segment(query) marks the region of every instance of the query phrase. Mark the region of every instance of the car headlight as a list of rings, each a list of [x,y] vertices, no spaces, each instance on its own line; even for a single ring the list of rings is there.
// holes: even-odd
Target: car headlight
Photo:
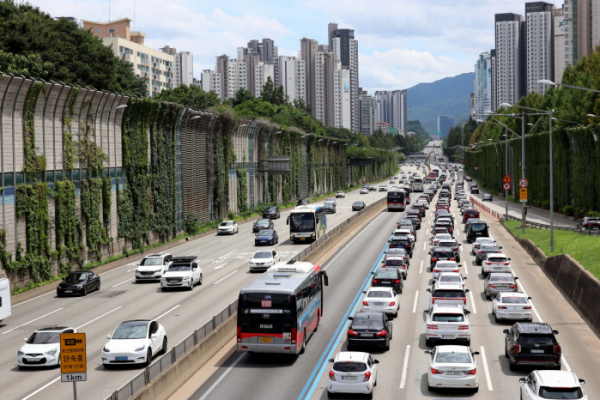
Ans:
[[[136,352],[140,352],[144,350],[145,349],[145,345],[143,345],[143,346],[134,350]]]
[[[103,350],[105,353],[110,353],[110,351],[107,346],[105,346],[104,345]]]
[[[53,349],[48,351],[44,354],[51,355],[55,355],[57,353],[58,349]]]
[[[81,288],[84,286],[82,284],[78,284],[77,286],[76,284],[76,288]]]
[[[18,355],[24,355],[25,353],[19,350],[18,353]]]

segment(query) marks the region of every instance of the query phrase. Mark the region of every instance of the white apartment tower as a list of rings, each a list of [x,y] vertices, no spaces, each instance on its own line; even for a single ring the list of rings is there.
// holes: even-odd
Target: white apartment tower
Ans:
[[[305,104],[307,103],[306,96],[306,73],[305,62],[294,57],[284,56],[279,56],[279,74],[280,86],[283,86],[284,94],[287,96],[288,102],[293,103],[294,100],[301,99]]]
[[[477,114],[479,114],[478,118],[484,118],[483,115],[492,111],[492,101],[491,97],[492,93],[492,58],[490,52],[485,52],[480,55],[476,64],[475,65],[475,110]]]
[[[258,97],[262,95],[262,90],[265,84],[268,81],[269,77],[274,84],[274,64],[270,63],[259,62],[256,66],[255,64],[254,78],[255,80],[254,85],[256,92],[255,96]]]
[[[201,74],[201,83],[200,85],[201,89],[207,92],[212,91],[216,93],[219,99],[223,98],[221,90],[222,84],[221,75],[220,73],[216,73],[211,70],[203,70]]]
[[[527,66],[526,71],[527,93],[534,92],[542,94],[550,87],[548,85],[538,83],[538,81],[543,79],[554,80],[554,58],[553,11],[554,7],[552,4],[543,2],[525,3],[526,17],[526,37],[527,45],[526,50],[527,54],[526,59]]]
[[[351,76],[350,68],[341,66],[341,62],[337,61],[334,73],[334,126],[337,128],[342,128],[351,129],[351,88],[350,84]]]
[[[521,53],[524,41],[522,32],[524,24],[524,16],[512,13],[495,14],[495,35],[496,67],[497,71],[496,78],[496,88],[497,104],[499,108],[502,103],[515,104],[526,91],[524,79],[525,64]]]
[[[565,26],[565,9],[563,8],[553,10],[554,16],[554,82],[561,84],[564,70],[566,66],[572,62],[566,62],[565,55],[565,50],[568,45],[569,41],[566,37]]]
[[[354,30],[350,29],[337,29],[333,31],[332,43],[333,47],[331,50],[341,62],[343,67],[349,68],[350,72],[351,115],[351,131],[357,133],[360,129],[359,87],[359,71],[358,48],[358,42],[354,37]]]
[[[233,59],[230,59],[228,65],[228,89],[227,98],[231,98],[235,97],[235,93],[241,88],[248,89],[247,76],[246,62]]]

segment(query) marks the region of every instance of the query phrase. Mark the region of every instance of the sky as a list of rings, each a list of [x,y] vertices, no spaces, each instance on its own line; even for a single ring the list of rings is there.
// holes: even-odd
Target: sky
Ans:
[[[191,51],[194,56],[194,76],[199,80],[202,69],[214,69],[215,57],[224,54],[236,59],[238,47],[246,47],[248,40],[268,38],[275,40],[280,55],[298,56],[300,40],[304,37],[318,40],[322,44],[327,44],[327,25],[331,22],[338,23],[339,28],[354,29],[359,45],[359,85],[369,91],[407,89],[419,83],[430,82],[472,71],[478,55],[494,47],[494,14],[510,12],[524,14],[524,1],[512,0],[268,0],[218,0],[28,0],[52,16],[71,16],[80,19],[105,22],[109,20],[109,3],[111,20],[127,17],[134,19],[131,28],[147,34],[145,45],[157,49],[168,45],[180,51]],[[563,3],[554,3],[559,8]]]

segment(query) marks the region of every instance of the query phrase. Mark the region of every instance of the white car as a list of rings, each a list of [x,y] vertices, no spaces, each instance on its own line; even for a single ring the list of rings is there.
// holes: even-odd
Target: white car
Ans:
[[[363,188],[360,190],[360,194],[369,194],[369,189],[367,188]]]
[[[585,384],[584,380],[578,379],[574,372],[567,371],[535,370],[528,375],[528,377],[520,379],[520,393],[523,400],[563,399],[588,399],[587,395],[581,386]]]
[[[432,244],[435,248],[437,246],[441,239],[442,240],[452,240],[453,238],[450,234],[444,233],[440,234],[438,234],[433,237],[432,240]]]
[[[336,394],[366,394],[369,398],[373,399],[373,389],[377,381],[377,365],[379,361],[372,358],[371,354],[360,352],[341,352],[336,355],[335,359],[328,360],[334,364],[329,372],[327,387],[327,392],[328,398],[334,398]]]
[[[486,259],[482,263],[482,273],[484,277],[491,273],[501,273],[499,272],[511,273],[512,271],[510,260],[512,260],[502,253],[492,253],[487,255]]]
[[[524,293],[516,292],[511,293],[507,292],[508,293],[500,293],[493,297],[492,302],[493,313],[497,322],[501,320],[522,320],[532,322],[533,317],[532,310],[531,297],[527,297]]]
[[[416,204],[419,205],[417,206],[423,205],[425,209],[429,209],[429,203],[425,201],[418,200]]]
[[[325,203],[333,203],[336,207],[337,205],[337,203],[335,198],[327,198],[325,201]]]
[[[218,226],[217,231],[217,235],[224,234],[234,234],[238,233],[239,229],[239,228],[238,224],[234,221],[224,221]]]
[[[161,287],[162,291],[166,291],[171,288],[179,288],[183,287],[192,290],[196,284],[200,285],[202,284],[203,276],[202,270],[194,260],[198,257],[194,256],[186,256],[184,257],[174,257],[171,265],[161,279]]]
[[[434,305],[428,311],[426,315],[426,346],[432,346],[439,341],[448,340],[464,342],[467,346],[470,345],[470,325],[468,316],[470,312],[461,305],[453,304],[451,305]]]
[[[170,253],[154,253],[156,254],[151,254],[143,258],[136,269],[135,278],[136,278],[136,282],[154,280],[160,280],[163,275],[169,267],[173,258]]]
[[[479,386],[479,378],[477,364],[475,357],[480,352],[472,352],[469,346],[444,345],[435,347],[432,351],[425,351],[425,353],[430,355],[428,375],[428,388],[431,391],[441,388],[470,388],[477,393]]]
[[[459,271],[459,263],[458,265],[456,261],[438,261],[433,268],[433,277],[436,278],[443,272],[454,272],[458,273]]]
[[[112,335],[108,335],[109,342],[104,346],[101,352],[102,363],[105,368],[111,365],[128,364],[142,364],[149,366],[154,356],[160,354],[166,353],[168,344],[166,332],[163,326],[154,320],[134,320],[121,322]]]
[[[341,191],[338,191],[336,194],[336,198],[345,198],[345,192]]]
[[[265,270],[271,267],[274,263],[277,256],[276,251],[273,250],[269,251],[260,251],[255,253],[250,261],[250,268],[249,266],[250,271]]]
[[[406,236],[414,243],[416,240],[415,236],[411,233],[411,230],[407,229],[396,229],[393,233],[394,236]]]
[[[387,191],[387,185],[383,184],[381,185],[380,185],[379,189],[380,193],[382,191]]]
[[[478,249],[480,248],[481,244],[497,244],[495,240],[493,238],[489,237],[477,237],[473,243],[471,254],[474,256],[476,255]]]
[[[54,366],[60,365],[60,335],[63,333],[77,333],[77,329],[66,327],[50,327],[37,330],[28,338],[24,338],[25,344],[18,350],[17,361],[18,368]]]
[[[389,287],[372,287],[363,293],[367,294],[363,299],[363,304],[362,311],[369,312],[377,311],[397,317],[400,306],[400,296],[398,293],[394,293],[393,289]]]
[[[406,257],[403,255],[398,255],[396,256],[392,255],[388,255],[383,261],[382,268],[395,268],[403,275],[403,279],[406,280],[407,278],[407,270],[408,266],[406,262]]]
[[[453,272],[443,272],[438,275],[438,277],[434,279],[434,289],[440,287],[444,285],[454,284],[459,283],[465,290],[465,281],[468,277],[463,277],[462,274]]]

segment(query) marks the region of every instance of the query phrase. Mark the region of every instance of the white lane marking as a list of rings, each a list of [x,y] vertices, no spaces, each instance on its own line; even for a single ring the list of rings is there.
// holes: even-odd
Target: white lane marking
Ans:
[[[410,350],[411,346],[407,345],[403,366],[401,380],[400,385],[400,389],[403,389],[405,386],[407,374],[409,356],[410,354]]]
[[[219,280],[214,283],[214,285],[218,284],[219,283],[230,276],[237,272],[237,270],[236,270],[232,272]]]
[[[203,250],[199,250],[194,252],[193,252],[185,256],[190,256],[199,252]]]
[[[78,330],[88,325],[105,316],[123,307],[121,306],[118,307],[100,316],[95,318],[88,322],[74,329]]]
[[[426,236],[429,232],[429,229],[427,229],[426,234]]]
[[[534,312],[537,318],[540,323],[543,323],[543,319],[542,319],[533,303],[533,301],[529,301],[531,302],[532,309]],[[521,281],[517,280],[517,285],[520,286],[521,290],[527,298],[528,297],[529,297],[526,290],[520,282]],[[515,275],[513,271],[512,270],[511,272],[514,277]]]
[[[127,264],[120,267],[115,268],[108,271],[103,272],[97,275],[99,275],[100,276],[105,274],[108,273],[116,271],[124,267],[133,265],[138,262],[142,260],[140,259],[136,261],[134,261],[132,262]]]
[[[29,300],[16,304],[17,305],[12,305],[12,308],[14,308],[26,303],[30,302],[37,299],[54,293],[54,291],[47,293],[33,298]]]
[[[426,250],[426,242],[424,242],[424,244],[423,249]]]
[[[421,274],[423,269],[423,265],[424,261],[422,260],[420,264],[420,267],[419,274]]]
[[[46,314],[29,321],[16,327],[6,331],[1,334],[5,334],[10,332],[23,326],[25,326],[31,323],[47,316],[55,313],[63,309],[63,307]]]
[[[491,379],[490,374],[488,369],[487,360],[486,358],[484,346],[481,346],[481,356],[484,368],[484,370],[489,391],[493,391],[493,388]]]
[[[179,307],[180,307],[180,305],[176,305],[176,306],[162,314],[155,319],[157,320],[174,310]]]
[[[567,371],[571,372],[571,369],[569,365],[564,357],[564,356],[561,355],[561,359],[564,366],[567,370]]]
[[[463,261],[463,266],[464,264],[465,271],[467,275],[469,274],[466,261]]]
[[[418,303],[418,299],[419,291],[418,289],[415,294],[415,298],[413,308],[413,313],[417,312],[416,311],[416,308]]]
[[[217,270],[225,266],[227,264],[223,264],[223,265],[218,266],[213,269]]]
[[[43,390],[52,384],[58,381],[62,377],[58,377],[34,392],[27,396],[22,399],[23,400],[27,400]]]
[[[221,243],[229,241],[236,238],[235,236],[233,237],[232,237],[228,239],[221,241]]]
[[[369,227],[380,217],[385,214],[381,214],[377,217],[369,224],[351,241],[346,245],[345,244],[345,248],[349,247],[360,235],[366,231],[368,227]],[[330,261],[328,261],[327,266],[323,267],[322,266],[322,270],[326,270],[329,266],[333,264],[338,257],[344,252],[340,251],[340,253]]]
[[[470,291],[469,293],[473,309],[473,313],[476,314],[477,312],[475,303],[472,293],[474,292]]]
[[[127,282],[132,280],[136,278],[134,277],[129,279],[128,279],[117,284],[112,286],[113,288]]]
[[[247,353],[242,353],[232,364],[207,391],[200,399],[201,400],[205,400],[210,394],[218,385],[231,371],[244,356]]]

